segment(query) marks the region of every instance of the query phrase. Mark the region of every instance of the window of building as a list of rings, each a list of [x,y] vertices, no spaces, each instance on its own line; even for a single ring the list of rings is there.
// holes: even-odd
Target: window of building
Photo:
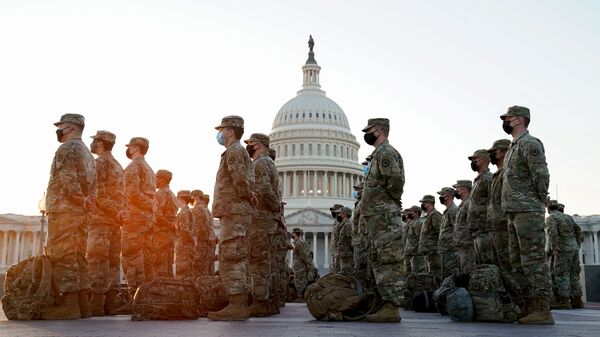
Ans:
[[[308,147],[308,155],[311,156],[313,155],[313,144],[309,144]]]
[[[300,144],[300,156],[303,156],[304,154],[304,144]]]
[[[319,118],[319,113],[317,111],[316,116],[316,118]]]
[[[296,154],[296,149],[295,144],[292,144],[292,154],[290,155],[295,156]]]
[[[317,155],[320,156],[321,156],[321,144],[317,144]]]
[[[288,155],[288,145],[285,145],[284,148],[284,157],[287,157]]]
[[[326,144],[325,147],[325,155],[327,156],[331,155],[329,153],[329,144]]]

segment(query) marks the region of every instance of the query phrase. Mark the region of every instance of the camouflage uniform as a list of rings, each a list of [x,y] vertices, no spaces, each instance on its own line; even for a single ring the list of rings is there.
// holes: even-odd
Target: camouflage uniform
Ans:
[[[471,272],[475,267],[475,256],[472,236],[467,219],[469,198],[463,201],[459,204],[454,228],[453,239],[459,262],[459,269],[460,273],[465,274]],[[465,180],[461,180],[452,186],[456,189],[460,187],[471,187],[471,181]]]
[[[155,222],[155,213],[157,206],[155,198],[156,184],[155,173],[143,158],[136,158],[131,161],[124,171],[125,196],[127,200],[128,220],[123,224],[122,237],[122,266],[130,291],[134,292],[144,281],[150,281],[153,275],[152,264],[152,232]],[[147,148],[150,143],[144,138],[136,137],[131,139],[129,146],[138,144]]]
[[[405,181],[404,174],[403,160],[399,153],[386,140],[376,147],[372,154],[371,164],[364,185],[361,210],[361,217],[365,217],[365,223],[370,243],[370,254],[371,268],[375,281],[377,289],[383,301],[399,307],[402,300],[402,289],[404,285],[403,269],[400,249],[402,245],[401,210],[401,198]]]
[[[419,240],[419,253],[424,256],[425,263],[427,272],[434,277],[434,283],[441,283],[441,274],[440,257],[438,253],[438,243],[442,214],[434,208],[427,214],[427,216],[421,228]],[[420,202],[428,201],[431,199],[435,201],[434,197],[430,195],[426,195]]]
[[[556,210],[552,210],[549,217],[545,218],[548,231],[548,239],[551,251],[558,250],[560,253],[554,256],[553,269],[555,275],[556,291],[555,295],[557,299],[562,298],[569,299],[575,296],[582,296],[582,291],[579,278],[580,265],[578,260],[579,246],[576,233],[580,230],[579,226],[575,223],[571,217]]]
[[[354,261],[354,265],[356,272],[356,276],[361,282],[363,286],[369,288],[370,286],[369,282],[368,263],[368,254],[369,250],[368,245],[368,239],[365,228],[364,219],[361,215],[360,211],[362,196],[355,202],[355,205],[352,221],[352,241]],[[360,182],[355,188],[363,189],[364,183]]]
[[[302,297],[307,286],[314,278],[315,267],[314,267],[309,247],[303,237],[299,237],[294,240],[293,257],[292,269],[294,273],[294,282],[298,295]]]
[[[53,283],[59,293],[79,292],[90,288],[88,265],[85,257],[86,253],[87,227],[88,221],[86,200],[95,195],[96,191],[95,181],[96,177],[96,169],[94,157],[80,138],[72,138],[59,146],[55,154],[51,168],[50,177],[46,194],[46,206],[48,217],[48,235],[47,252],[51,260],[53,268],[52,273]],[[56,127],[62,123],[74,123],[84,126],[83,115],[67,114],[61,117],[61,122],[55,123]]]
[[[121,214],[124,210],[126,204],[125,199],[123,177],[123,168],[113,156],[111,151],[105,151],[96,158],[96,182],[97,188],[96,209],[91,215],[88,227],[87,258],[89,265],[89,272],[92,292],[98,294],[105,294],[110,291],[117,293],[120,289],[120,264],[121,242]],[[91,138],[104,140],[114,144],[116,138],[113,134],[106,131],[100,131]]]
[[[425,270],[424,258],[422,254],[419,253],[419,242],[420,234],[423,222],[422,218],[416,218],[408,221],[405,226],[406,228],[407,237],[405,246],[404,250],[404,254],[406,269],[406,274],[416,274],[424,272]]]
[[[204,264],[206,268],[207,275],[211,276],[215,274],[214,266],[216,258],[216,251],[217,238],[214,231],[214,221],[211,212],[208,208],[209,199],[209,195],[204,194],[203,198],[204,206],[204,210],[206,214],[208,229],[208,248],[205,256],[205,260]]]
[[[440,255],[441,273],[441,279],[443,280],[449,276],[458,273],[458,259],[455,251],[453,239],[454,225],[458,211],[458,207],[453,201],[452,204],[445,209],[442,215],[440,226],[440,231],[438,239],[438,251]],[[437,193],[441,195],[447,194],[453,196],[454,190],[448,187],[446,187]]]
[[[534,312],[546,312],[549,308],[551,290],[550,275],[548,266],[545,262],[544,248],[545,244],[544,225],[544,202],[548,194],[549,174],[546,162],[543,144],[526,131],[513,140],[505,157],[502,190],[502,209],[508,215],[509,249],[518,249],[510,254],[520,257],[517,271],[521,271],[526,279],[524,286],[524,298],[529,302],[528,307],[534,308]],[[529,116],[529,110],[521,107],[511,107],[508,113],[501,118],[525,113]]]
[[[331,250],[332,262],[331,266],[330,271],[335,273],[339,272],[340,268],[339,261],[338,242],[340,227],[340,223],[337,219],[337,214],[344,205],[338,204],[334,204],[330,209],[332,217],[334,218],[333,226],[331,234]]]
[[[294,247],[289,241],[286,230],[283,223],[281,223],[275,236],[275,242],[274,246],[277,265],[277,271],[274,276],[273,282],[274,280],[275,296],[276,300],[280,306],[284,306],[287,296],[288,282],[290,277],[287,257],[288,251],[293,249]]]
[[[488,168],[473,180],[473,186],[468,205],[467,221],[469,225],[473,239],[474,248],[477,264],[492,264],[497,263],[494,254],[493,243],[491,237],[491,228],[488,228],[487,219],[487,210],[491,184],[492,174]],[[487,150],[476,150],[473,156],[467,157],[471,160],[477,157],[483,157],[490,158]]]
[[[348,275],[354,275],[355,271],[354,264],[354,257],[352,243],[352,211],[349,207],[344,207],[340,212],[347,214],[349,218],[347,218],[340,223],[340,228],[338,242],[338,255],[340,268],[339,272]]]
[[[209,275],[209,264],[207,260],[210,244],[209,239],[210,234],[209,223],[208,210],[202,201],[204,195],[202,191],[198,190],[192,191],[192,195],[195,200],[194,207],[190,210],[193,218],[193,225],[189,234],[192,238],[188,239],[181,239],[185,241],[181,244],[191,247],[194,269],[193,273],[196,277]]]
[[[155,276],[173,277],[173,270],[176,230],[175,223],[177,218],[178,204],[174,194],[168,186],[159,187],[155,194],[155,198],[157,202],[156,223],[153,232],[153,248],[152,257],[154,269],[153,272]],[[173,174],[165,170],[159,170],[157,173],[157,179],[163,176],[170,181]]]
[[[196,218],[193,217],[193,212],[189,207],[188,203],[184,203],[180,207],[179,213],[177,215],[177,227],[175,253],[176,277],[179,279],[185,279],[195,281],[199,275],[195,273],[198,271],[194,268],[194,254],[196,251],[196,238],[194,228]],[[190,198],[193,196],[187,191],[178,191],[178,198]]]

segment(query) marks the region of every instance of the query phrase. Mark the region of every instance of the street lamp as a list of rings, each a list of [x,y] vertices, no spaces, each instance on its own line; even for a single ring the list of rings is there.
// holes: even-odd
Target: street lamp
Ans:
[[[40,239],[38,251],[38,255],[43,255],[43,251],[44,243],[45,239],[44,228],[46,221],[46,196],[44,191],[42,198],[39,200],[38,204],[38,208],[41,214],[41,218],[40,222],[41,226],[40,233]]]

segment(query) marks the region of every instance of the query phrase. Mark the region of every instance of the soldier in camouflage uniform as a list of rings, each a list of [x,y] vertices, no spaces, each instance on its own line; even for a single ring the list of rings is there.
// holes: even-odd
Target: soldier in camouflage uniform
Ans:
[[[421,202],[421,209],[427,213],[426,218],[421,228],[419,240],[419,253],[424,256],[426,269],[429,274],[433,276],[434,283],[438,285],[442,282],[441,275],[440,257],[438,253],[438,244],[442,214],[435,209],[435,197],[431,195],[426,195],[418,202]]]
[[[355,274],[353,249],[352,244],[352,210],[348,207],[343,207],[339,212],[341,221],[340,222],[340,227],[338,241],[338,253],[340,269],[338,272],[351,276]]]
[[[278,219],[278,227],[274,245],[275,249],[275,255],[277,263],[277,272],[274,276],[275,282],[275,288],[276,300],[278,301],[279,307],[284,307],[287,296],[288,282],[290,277],[287,257],[288,251],[294,248],[292,244],[290,243],[284,218],[284,210],[285,202],[281,202],[280,216]]]
[[[193,218],[193,224],[191,227],[190,235],[193,248],[190,256],[193,260],[193,270],[189,272],[196,277],[209,275],[209,265],[208,261],[209,249],[211,245],[210,240],[210,220],[207,212],[208,210],[204,203],[204,193],[200,190],[194,190],[190,193],[193,199],[193,208],[190,210]],[[183,238],[182,240],[186,241],[185,245],[189,245],[188,239]],[[182,233],[183,236],[188,235]]]
[[[472,271],[475,267],[475,257],[473,241],[467,220],[468,204],[472,187],[472,182],[468,180],[459,180],[452,186],[456,191],[455,197],[461,199],[460,206],[459,204],[454,228],[453,239],[459,262],[459,272],[462,274],[466,274]]]
[[[420,207],[416,206],[413,206],[405,210],[407,221],[404,232],[405,232],[407,236],[404,249],[405,268],[405,272],[407,276],[410,274],[417,274],[425,271],[425,264],[423,255],[419,253],[419,239],[423,221],[421,217],[422,211]]]
[[[340,265],[339,267],[338,250],[337,252],[339,234],[338,234],[340,227],[339,216],[339,212],[344,205],[339,204],[335,204],[330,208],[331,216],[333,217],[334,221],[331,233],[331,250],[332,262],[331,266],[330,271],[335,273],[339,271]]]
[[[298,228],[293,228],[291,236],[294,241],[292,269],[294,273],[294,283],[299,297],[303,298],[305,290],[309,283],[314,280],[315,268],[309,247],[304,239],[302,230]]]
[[[504,180],[502,188],[502,208],[508,217],[509,243],[510,249],[519,249],[514,253],[520,256],[520,264],[516,269],[524,274],[527,283],[523,284],[525,304],[525,311],[528,315],[518,320],[523,324],[555,324],[550,309],[551,286],[549,268],[545,262],[544,203],[548,194],[549,174],[545,158],[544,147],[540,140],[531,136],[527,130],[530,120],[530,113],[528,107],[514,106],[508,109],[507,113],[501,116],[503,130],[512,135],[513,139],[505,159],[503,176]]]
[[[468,204],[467,221],[469,224],[473,241],[476,260],[477,264],[497,264],[495,256],[491,236],[491,228],[488,227],[487,218],[487,210],[492,178],[492,174],[489,169],[489,154],[486,149],[475,150],[474,155],[467,157],[471,162],[471,169],[479,174],[473,181],[473,186]]]
[[[198,276],[194,267],[194,261],[196,249],[196,238],[194,230],[194,226],[195,220],[192,212],[188,206],[192,203],[194,199],[191,192],[187,190],[182,190],[177,192],[177,198],[179,206],[179,212],[176,219],[177,228],[176,237],[175,252],[176,278],[195,281]]]
[[[251,317],[263,317],[278,312],[278,307],[273,302],[274,296],[270,294],[271,287],[271,273],[278,267],[272,264],[275,260],[271,259],[272,251],[271,247],[277,227],[277,219],[280,213],[280,203],[278,172],[273,161],[268,154],[270,140],[267,135],[259,133],[253,133],[250,138],[244,141],[247,145],[246,149],[253,160],[252,164],[255,175],[254,191],[257,195],[258,203],[249,232],[249,258],[248,273],[252,280],[253,292],[253,301],[249,309]]]
[[[571,309],[571,299],[575,297],[581,297],[582,291],[579,280],[579,263],[578,259],[579,251],[579,245],[577,233],[581,231],[578,225],[574,222],[572,218],[558,211],[558,202],[552,199],[547,206],[550,216],[546,218],[546,223],[548,235],[548,239],[553,257],[553,268],[555,276],[555,291],[556,304],[551,308],[556,309]]]
[[[356,200],[352,221],[352,241],[354,261],[354,265],[356,272],[356,276],[361,282],[364,287],[368,288],[371,286],[368,271],[368,255],[369,251],[368,246],[368,238],[366,234],[366,230],[363,219],[361,216],[360,211],[364,182],[360,182],[353,187],[356,192]]]
[[[456,216],[458,212],[458,208],[454,201],[455,190],[450,187],[444,187],[439,191],[438,191],[440,203],[446,207],[442,215],[440,230],[438,241],[438,252],[440,256],[441,272],[441,279],[443,280],[449,276],[458,274],[458,258],[455,251],[453,239],[454,225],[456,220]]]
[[[122,238],[122,266],[132,298],[138,287],[143,283],[151,280],[153,276],[152,261],[152,232],[155,224],[157,207],[155,198],[156,186],[156,177],[154,172],[145,160],[145,155],[149,148],[149,142],[146,138],[133,137],[127,145],[126,156],[132,160],[124,171],[124,177],[125,193],[127,202],[128,220],[123,223]],[[118,310],[118,314],[129,314],[133,310],[131,301]]]
[[[176,230],[176,219],[179,206],[175,194],[170,190],[169,185],[172,178],[172,173],[167,170],[158,170],[156,173],[157,190],[155,196],[157,202],[156,223],[153,232],[153,268],[154,276],[169,277],[173,277],[173,270]]]
[[[41,315],[42,319],[70,319],[90,316],[88,297],[90,286],[88,266],[85,256],[86,252],[87,226],[87,213],[95,207],[96,181],[96,170],[94,158],[80,138],[85,125],[85,120],[83,116],[78,114],[64,114],[58,122],[54,123],[57,128],[57,139],[61,144],[55,154],[51,168],[50,177],[46,194],[46,205],[48,217],[48,235],[47,252],[53,265],[52,276],[54,286],[62,296],[56,299],[56,303],[52,306],[44,308]]]
[[[89,268],[91,288],[90,305],[92,316],[104,316],[106,306],[106,314],[115,316],[117,307],[116,301],[120,285],[121,223],[128,218],[125,209],[125,199],[123,177],[123,168],[113,156],[111,152],[117,137],[109,131],[100,130],[92,137],[91,152],[97,155],[96,161],[96,183],[97,187],[96,208],[90,215],[90,222],[88,226],[87,257]]]
[[[403,270],[400,248],[402,248],[401,201],[405,179],[402,156],[389,144],[388,138],[389,132],[389,120],[384,118],[369,119],[367,127],[363,128],[365,142],[375,148],[373,152],[370,167],[364,185],[361,210],[361,217],[365,217],[365,223],[370,242],[370,249],[371,271],[374,276],[377,291],[383,303],[381,309],[367,316],[366,320],[372,322],[400,322],[400,315],[398,309],[402,302],[402,289],[404,285]]]
[[[244,130],[244,120],[238,116],[228,116],[223,118],[221,124],[216,127],[218,131],[217,141],[226,148],[222,155],[214,189],[213,216],[219,218],[221,229],[219,247],[219,273],[229,299],[229,305],[221,311],[208,313],[207,318],[214,320],[245,320],[250,317],[247,305],[248,299],[247,268],[248,250],[247,233],[257,201],[256,193],[252,190],[254,182],[254,174],[251,161],[248,153],[240,143]]]
[[[215,252],[218,239],[215,234],[214,227],[214,220],[208,205],[210,201],[210,197],[207,193],[202,196],[202,203],[204,206],[204,210],[206,214],[207,221],[208,227],[208,248],[206,253],[205,258],[206,275],[211,276],[215,273],[214,269],[214,265],[216,258]]]
[[[501,202],[501,195],[503,182],[504,160],[507,151],[510,146],[511,141],[507,139],[501,139],[494,142],[492,146],[488,151],[490,155],[490,162],[498,168],[493,175],[491,184],[487,214],[487,228],[491,229],[494,250],[497,261],[505,287],[511,296],[514,303],[521,307],[522,305],[522,291],[519,285],[523,284],[522,275],[519,273],[514,273],[513,267],[519,264],[519,256],[511,256],[509,246],[507,220],[506,214],[502,211]]]
[[[576,254],[576,260],[574,268],[570,275],[571,293],[572,291],[571,300],[571,305],[573,309],[584,308],[585,306],[582,299],[581,286],[580,282],[579,277],[581,270],[581,263],[579,258],[579,254]],[[580,251],[583,238],[583,234],[580,226],[576,224],[573,218],[569,215],[565,213],[565,205],[561,203],[557,203],[558,211],[562,213],[567,217],[568,221],[575,224],[574,228],[575,236],[577,244],[577,250]]]

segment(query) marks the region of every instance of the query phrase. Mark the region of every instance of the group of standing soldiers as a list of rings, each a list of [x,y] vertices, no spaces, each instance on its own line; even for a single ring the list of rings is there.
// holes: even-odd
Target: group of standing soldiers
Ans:
[[[208,208],[209,197],[199,190],[172,192],[169,187],[173,174],[166,170],[153,171],[144,158],[149,148],[149,140],[134,136],[126,146],[126,155],[131,161],[124,170],[111,153],[117,137],[112,132],[101,130],[95,134],[89,150],[80,138],[86,122],[80,114],[64,114],[56,125],[57,140],[62,143],[55,154],[46,195],[48,222],[48,236],[47,251],[53,266],[53,284],[59,293],[54,304],[43,309],[41,315],[42,319],[63,319],[131,313],[133,294],[140,285],[157,277],[173,277],[194,281],[197,277],[213,275],[214,269],[216,238],[213,228],[213,218]],[[120,274],[121,266],[129,288],[128,300],[119,309]]]

